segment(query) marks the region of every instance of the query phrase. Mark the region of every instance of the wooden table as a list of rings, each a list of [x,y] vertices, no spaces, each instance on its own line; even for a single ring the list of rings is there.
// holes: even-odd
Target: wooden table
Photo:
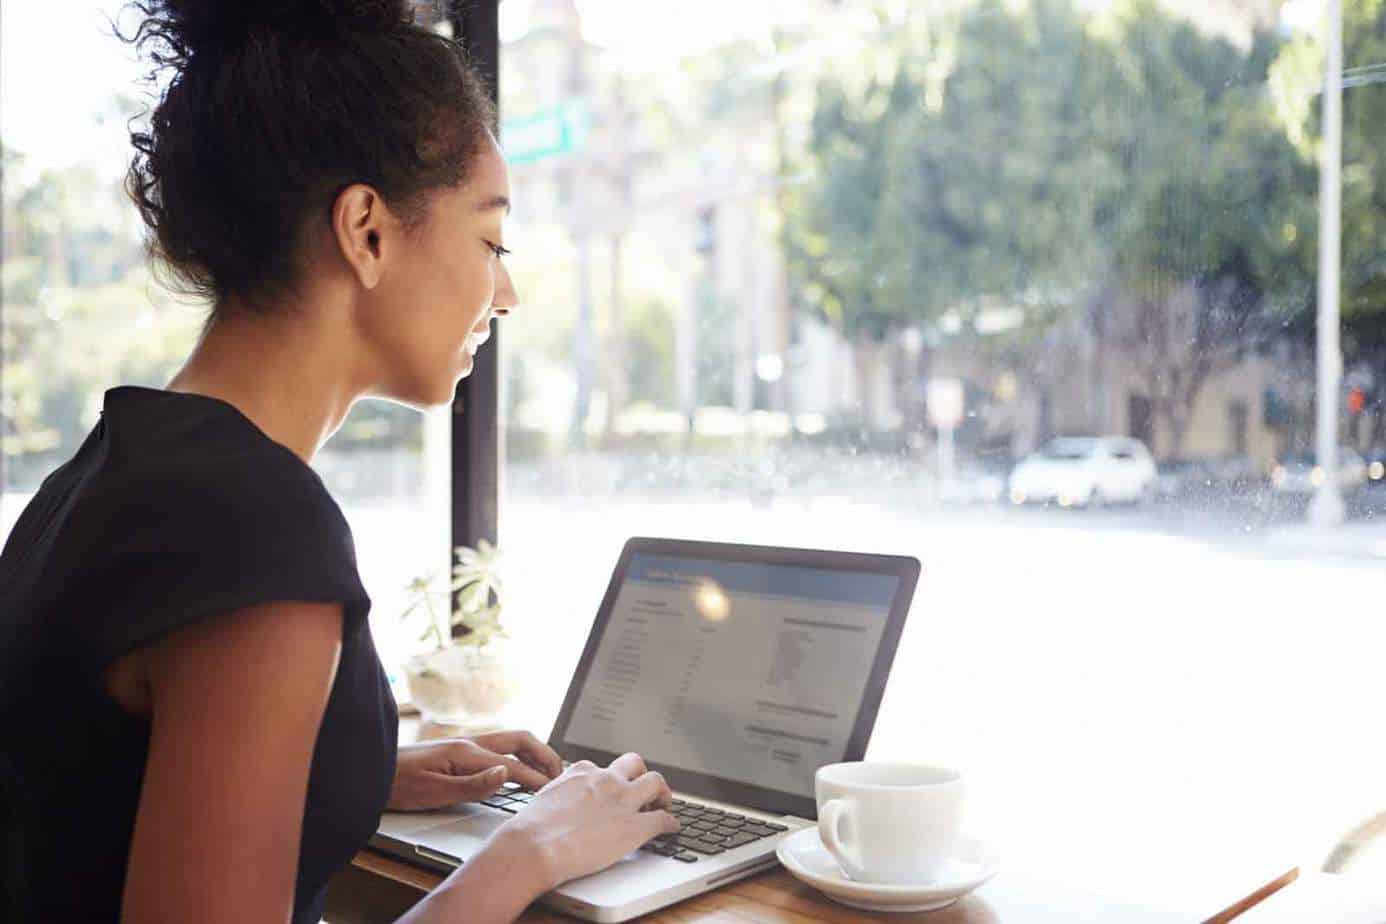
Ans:
[[[1207,924],[1222,924],[1292,881],[1298,871],[1291,870],[1220,911],[1191,909],[1189,914],[1142,909],[1098,896],[1026,880],[1005,871],[974,893],[947,908],[932,912],[884,914],[858,910],[834,903],[778,868],[740,881],[637,919],[642,924],[854,924],[858,922],[890,922],[894,924],[1093,924],[1189,924],[1203,919]],[[349,871],[333,882],[325,915],[326,924],[384,924],[396,919],[442,881],[442,876],[367,849],[358,855]],[[520,917],[521,924],[571,924],[577,919],[534,905]]]
[[[1238,918],[1237,924],[1302,924],[1307,921],[1316,924],[1377,924],[1386,919],[1386,888],[1376,875],[1348,873],[1339,875],[1313,872],[1300,877],[1288,887],[1279,891]]]
[[[1206,907],[1170,911],[1135,907],[1090,893],[1024,878],[1023,872],[1005,869],[982,888],[946,909],[920,913],[872,913],[836,904],[778,867],[639,918],[642,924],[848,924],[877,921],[904,924],[1071,924],[1120,922],[1124,924],[1224,924],[1283,889],[1299,875],[1295,866],[1232,885],[1226,894],[1209,898]],[[441,882],[445,876],[365,848],[348,869],[331,883],[325,914],[326,924],[384,924],[395,920]],[[446,736],[451,730],[421,725],[416,717],[401,719],[401,742]],[[519,924],[570,924],[578,919],[534,905],[521,916]]]

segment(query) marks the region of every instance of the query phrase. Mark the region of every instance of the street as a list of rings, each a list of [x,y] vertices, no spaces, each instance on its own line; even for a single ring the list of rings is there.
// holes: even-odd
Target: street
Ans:
[[[1386,630],[1377,606],[1386,588],[1386,569],[1370,560],[1278,553],[1266,546],[1267,533],[1216,517],[1175,530],[1140,511],[956,511],[924,516],[830,500],[754,508],[749,502],[580,506],[513,498],[504,512],[515,641],[534,664],[535,714],[555,713],[622,541],[632,534],[660,534],[754,542],[844,547],[916,555],[925,567],[868,756],[933,761],[962,767],[969,776],[971,827],[998,840],[1005,860],[1018,868],[1134,896],[1146,895],[1154,869],[1171,869],[1170,901],[1185,887],[1197,894],[1196,867],[1215,880],[1231,855],[1243,863],[1316,860],[1356,820],[1386,808],[1386,747],[1379,732],[1381,659],[1386,651]]]

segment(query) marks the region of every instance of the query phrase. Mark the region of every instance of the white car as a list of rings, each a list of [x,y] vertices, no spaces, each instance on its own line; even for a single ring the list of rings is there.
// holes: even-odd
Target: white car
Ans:
[[[1087,506],[1115,502],[1139,502],[1152,495],[1157,479],[1156,466],[1147,448],[1138,440],[1122,437],[1071,437],[1055,439],[1020,462],[1009,477],[1008,498],[1015,504],[1055,502],[1063,507]]]

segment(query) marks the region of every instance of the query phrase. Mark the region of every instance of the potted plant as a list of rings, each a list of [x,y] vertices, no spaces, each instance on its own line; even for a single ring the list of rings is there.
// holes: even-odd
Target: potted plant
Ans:
[[[426,722],[474,727],[495,725],[498,716],[514,694],[502,640],[508,638],[500,620],[503,609],[503,586],[497,570],[499,554],[495,546],[482,539],[476,547],[456,546],[450,589],[458,601],[455,610],[450,605],[450,590],[436,586],[438,573],[415,579],[409,583],[410,603],[401,616],[406,622],[424,616],[427,623],[418,639],[429,647],[408,659],[404,666],[410,697]]]

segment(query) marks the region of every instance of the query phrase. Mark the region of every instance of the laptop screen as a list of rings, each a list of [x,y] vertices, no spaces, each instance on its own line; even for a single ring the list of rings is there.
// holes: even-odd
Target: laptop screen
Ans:
[[[601,752],[638,751],[648,762],[813,799],[816,767],[844,760],[901,581],[900,575],[766,562],[734,561],[637,552],[631,555],[565,730],[567,743]]]

